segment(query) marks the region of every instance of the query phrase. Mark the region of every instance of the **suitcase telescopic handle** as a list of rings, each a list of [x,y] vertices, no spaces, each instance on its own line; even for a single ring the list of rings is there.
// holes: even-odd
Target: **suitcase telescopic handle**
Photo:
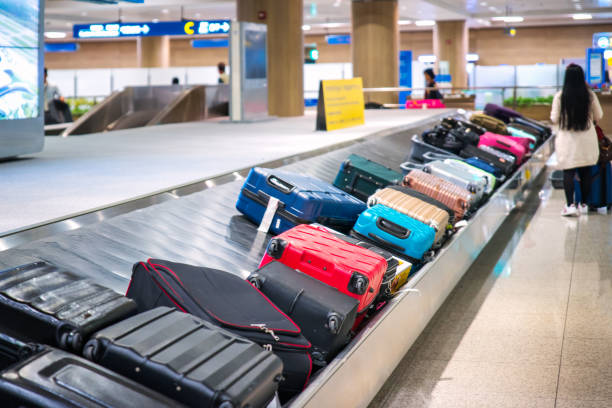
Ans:
[[[295,186],[283,180],[276,176],[272,175],[270,175],[266,180],[268,184],[277,190],[285,194],[289,194],[295,187]]]

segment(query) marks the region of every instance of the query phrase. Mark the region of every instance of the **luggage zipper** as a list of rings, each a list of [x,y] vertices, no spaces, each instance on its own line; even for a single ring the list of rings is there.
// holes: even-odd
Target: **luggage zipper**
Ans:
[[[268,329],[264,323],[259,323],[261,324],[251,324],[250,326],[258,328],[268,335],[269,333],[276,342],[280,341],[280,339],[279,337],[275,335],[274,331],[270,329]]]

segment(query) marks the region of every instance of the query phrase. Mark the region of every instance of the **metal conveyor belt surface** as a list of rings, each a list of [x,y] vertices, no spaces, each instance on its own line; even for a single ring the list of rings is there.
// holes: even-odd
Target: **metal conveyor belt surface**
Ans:
[[[95,224],[20,245],[0,253],[0,267],[9,267],[41,259],[89,276],[99,283],[121,292],[126,291],[133,263],[153,257],[218,268],[244,276],[257,267],[270,235],[258,234],[255,226],[240,215],[234,206],[243,181],[236,181],[108,219]],[[283,169],[304,173],[332,182],[342,161],[352,152],[397,169],[409,152],[412,135],[428,127],[436,118],[415,124],[413,128],[383,137],[375,135],[363,141],[318,156],[284,165]]]

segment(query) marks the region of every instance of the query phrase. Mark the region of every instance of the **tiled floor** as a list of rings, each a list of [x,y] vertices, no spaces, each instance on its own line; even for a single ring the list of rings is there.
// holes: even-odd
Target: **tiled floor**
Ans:
[[[533,197],[513,213],[445,302],[369,407],[465,407],[612,408],[612,216],[592,213],[578,218],[566,219],[558,216],[563,204],[562,190],[551,190],[548,184],[538,197]]]

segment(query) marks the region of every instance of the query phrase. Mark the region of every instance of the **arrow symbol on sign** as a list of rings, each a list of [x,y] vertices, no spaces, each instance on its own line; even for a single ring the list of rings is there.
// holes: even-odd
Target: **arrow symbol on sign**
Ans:
[[[142,32],[145,34],[146,34],[150,31],[150,27],[149,26],[145,24],[142,28]]]
[[[224,22],[221,26],[224,32],[225,30],[225,32],[229,31],[230,26],[228,22],[226,22],[228,21]]]

